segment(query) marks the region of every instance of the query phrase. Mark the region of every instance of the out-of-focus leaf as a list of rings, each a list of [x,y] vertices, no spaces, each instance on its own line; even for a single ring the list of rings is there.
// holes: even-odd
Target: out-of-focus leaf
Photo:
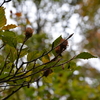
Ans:
[[[16,47],[17,43],[17,41],[15,33],[11,31],[7,31],[3,32],[1,30],[0,34],[0,38],[1,36],[2,40],[4,43],[9,45],[13,47]]]
[[[43,80],[48,83],[52,83],[52,78],[54,74],[55,73],[53,73],[49,74],[47,77],[43,77]]]
[[[91,54],[87,52],[83,52],[79,54],[74,58],[78,59],[76,58],[83,59],[88,59],[92,58],[96,58],[98,57],[94,56]]]
[[[6,23],[5,10],[3,7],[0,7],[0,27],[4,26]]]
[[[0,75],[0,79],[1,79],[8,76],[10,74],[6,72],[5,74],[4,72]]]
[[[42,57],[42,62],[45,63],[49,62],[50,60],[49,55],[46,55]]]
[[[41,75],[41,71],[40,71],[44,66],[41,65],[40,67],[39,64],[35,64],[35,66],[34,66],[34,64],[32,63],[27,66],[27,70],[30,70],[31,69],[31,72],[28,73],[28,74],[33,74],[30,77],[32,82],[33,81],[36,80]],[[34,67],[37,67],[37,68],[34,68]],[[26,80],[29,80],[26,78]],[[26,73],[25,76],[27,75]],[[38,65],[39,67],[37,67]],[[33,68],[33,69],[32,68]]]
[[[8,59],[12,62],[14,62],[16,60],[17,56],[17,52],[16,48],[13,47],[9,45],[5,45],[3,54],[4,54],[8,55],[9,53],[9,55]]]
[[[21,57],[25,56],[28,52],[28,48],[25,48],[24,50],[23,48],[20,54],[20,58]]]
[[[29,72],[24,75],[26,76],[31,75],[32,73],[32,71],[29,71]],[[27,77],[26,78],[26,80],[27,82],[31,80],[31,76]]]
[[[30,87],[30,88],[25,87],[23,88],[26,95],[27,96],[33,98],[33,91],[35,91],[34,87]]]
[[[10,50],[10,58],[9,58],[11,62],[14,62],[16,60],[17,56],[17,52],[15,48],[11,47]]]
[[[4,63],[5,62],[1,63],[0,68],[1,70],[3,67],[2,75],[1,73],[0,78],[3,78],[9,75],[10,74],[12,73],[9,73],[12,68],[12,63],[9,63],[5,65]]]
[[[0,29],[1,30],[7,30],[12,29],[18,27],[14,24],[10,24],[10,25],[3,26],[2,29]]]
[[[29,52],[27,56],[27,60],[30,61],[36,58],[37,58],[38,51],[32,51],[34,52]]]
[[[4,60],[4,56],[2,55],[0,55],[0,62],[3,62]]]

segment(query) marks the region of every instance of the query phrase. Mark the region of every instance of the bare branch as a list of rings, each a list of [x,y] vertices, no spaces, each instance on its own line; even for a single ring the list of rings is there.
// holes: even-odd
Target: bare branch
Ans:
[[[18,69],[17,66],[20,55],[21,52],[24,45],[27,40],[26,37],[23,42],[17,55],[16,65],[16,69]]]
[[[7,3],[11,1],[12,0],[4,0],[2,4],[1,3],[0,7],[2,7],[4,3]]]
[[[5,45],[4,43],[0,48],[1,50]]]

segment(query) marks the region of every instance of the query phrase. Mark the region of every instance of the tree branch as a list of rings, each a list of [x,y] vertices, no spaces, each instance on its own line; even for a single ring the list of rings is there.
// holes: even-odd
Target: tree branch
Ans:
[[[1,3],[0,7],[2,7],[4,3],[7,3],[11,1],[12,0],[6,0],[8,1],[4,0],[2,4]]]
[[[23,42],[17,55],[16,65],[16,69],[18,69],[17,66],[20,55],[21,52],[24,45],[27,40],[26,37]]]

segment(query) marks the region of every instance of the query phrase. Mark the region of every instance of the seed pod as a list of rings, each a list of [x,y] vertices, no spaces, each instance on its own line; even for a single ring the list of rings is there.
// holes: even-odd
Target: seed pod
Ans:
[[[43,74],[43,76],[47,77],[47,76],[53,72],[52,69],[46,69]]]
[[[61,53],[65,50],[68,45],[68,41],[64,39],[61,39],[60,43],[62,43],[60,45],[55,48],[55,52],[61,56]]]
[[[65,50],[68,45],[68,41],[64,39],[61,39],[61,43],[60,41],[61,45],[60,46],[62,50]],[[62,44],[62,42],[63,42],[63,43]]]
[[[58,45],[55,49],[56,53],[59,54],[61,53],[60,45],[59,47]]]
[[[33,32],[33,29],[29,27],[27,28],[26,29],[25,35],[27,39],[31,37]]]

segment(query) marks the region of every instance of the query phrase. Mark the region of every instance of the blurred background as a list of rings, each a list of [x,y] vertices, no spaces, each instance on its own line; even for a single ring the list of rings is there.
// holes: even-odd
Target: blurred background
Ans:
[[[30,39],[27,43],[32,49],[41,50],[44,48],[49,48],[50,45],[53,41],[55,39],[61,35],[62,35],[63,38],[67,38],[70,34],[74,33],[73,37],[69,40],[69,45],[66,51],[64,52],[63,57],[67,60],[74,56],[75,55],[81,52],[87,51],[94,55],[98,57],[93,59],[87,60],[76,60],[70,65],[71,69],[65,69],[59,72],[54,74],[53,77],[49,77],[48,80],[44,79],[39,82],[39,89],[34,82],[30,88],[25,87],[12,96],[12,100],[100,100],[100,76],[99,78],[100,72],[100,0],[48,0],[12,0],[12,1],[3,5],[6,9],[7,23],[10,24],[15,24],[19,26],[14,31],[20,36],[22,36],[24,32],[26,27],[31,26],[34,30],[34,34],[35,34],[34,38]],[[3,1],[4,0],[0,0],[0,5]],[[34,42],[34,47],[33,45]]]

